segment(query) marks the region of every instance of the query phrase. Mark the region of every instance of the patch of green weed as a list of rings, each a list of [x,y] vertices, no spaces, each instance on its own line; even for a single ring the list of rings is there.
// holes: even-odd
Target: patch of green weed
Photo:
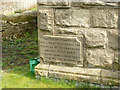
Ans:
[[[16,47],[16,50],[20,51],[24,49],[24,47]]]
[[[32,8],[31,11],[36,11],[37,10],[37,6],[36,8]]]
[[[8,65],[5,61],[4,63],[3,61],[2,66],[4,66],[4,67]]]
[[[31,54],[35,54],[39,52],[35,50],[31,50],[27,53]]]
[[[26,52],[22,52],[19,54],[24,55],[26,54]]]

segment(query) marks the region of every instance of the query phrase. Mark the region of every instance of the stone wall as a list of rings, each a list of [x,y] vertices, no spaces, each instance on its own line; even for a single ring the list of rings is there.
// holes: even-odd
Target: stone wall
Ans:
[[[115,83],[111,83],[115,81],[115,82],[119,83],[118,76],[119,72],[118,68],[120,64],[119,61],[119,52],[118,54],[119,47],[118,42],[119,34],[118,29],[119,31],[119,21],[118,23],[119,17],[119,4],[114,2],[70,2],[66,0],[59,0],[58,2],[52,1],[48,2],[44,0],[44,2],[38,2],[38,21],[39,43],[40,50],[41,64],[38,65],[35,70],[36,70],[36,75],[51,76],[58,76],[65,77],[77,80],[79,80],[82,78],[83,81],[86,80],[89,82],[95,83],[95,81],[99,81],[97,83],[113,84],[117,84]],[[69,65],[63,65],[64,61],[58,61],[63,64],[60,64],[56,63],[57,61],[53,59],[54,60],[44,60],[45,56],[44,56],[42,52],[45,52],[43,47],[41,45],[42,41],[41,36],[45,36],[43,35],[58,36],[66,36],[71,37],[73,36],[78,37],[82,37],[82,40],[80,40],[82,48],[80,50],[82,49],[82,53],[79,55],[83,54],[80,60],[82,60],[81,66],[79,68],[73,69],[74,68],[79,66],[77,66],[78,62],[75,66]],[[98,69],[99,76],[96,76],[95,74],[97,70]],[[113,77],[115,73],[115,78],[110,81],[109,79],[113,78],[112,75]],[[63,67],[67,68],[63,70],[62,67]],[[66,61],[67,64],[70,61]],[[89,71],[85,70],[89,69]],[[44,65],[49,65],[47,66]],[[91,74],[88,73],[90,72]],[[106,75],[105,77],[103,76]]]
[[[25,34],[25,33],[29,33],[32,32],[32,31],[37,29],[37,11],[27,11],[21,14],[11,15],[8,16],[4,15],[3,14],[1,19],[2,25],[2,31],[1,29],[2,34],[2,38],[5,39],[14,39],[23,37]]]

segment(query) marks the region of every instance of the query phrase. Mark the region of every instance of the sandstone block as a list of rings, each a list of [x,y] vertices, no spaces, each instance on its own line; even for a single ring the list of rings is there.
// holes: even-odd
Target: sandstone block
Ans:
[[[35,69],[36,72],[34,72],[38,75],[43,76],[48,76],[48,70],[39,70]]]
[[[102,69],[101,74],[102,79],[101,79],[103,84],[109,85],[116,84],[120,83],[119,78],[119,73],[118,72],[114,72],[109,70]]]
[[[118,72],[109,71],[109,70],[102,69],[102,77],[105,78],[118,79]]]
[[[56,24],[62,26],[62,25],[65,26],[75,26],[86,27],[90,27],[90,14],[89,10],[85,9],[73,10],[65,9],[67,10],[56,10],[55,15],[55,20]]]
[[[98,76],[99,78],[101,71],[101,69],[97,68],[95,69],[87,68],[73,67],[60,66],[54,65],[50,65],[50,66],[46,64],[39,64],[35,67],[36,71],[37,69],[42,70],[47,70],[51,71],[52,69],[52,71],[61,72],[66,72],[75,74],[88,75],[93,76],[91,75],[95,76]]]
[[[114,53],[113,52],[109,50],[99,49],[95,49],[91,50],[86,50],[86,59],[88,63],[88,67],[98,67],[103,68],[112,69],[112,65],[114,58]]]
[[[98,7],[100,6],[106,8],[106,7],[109,7],[109,8],[117,8],[118,7],[118,4],[117,3],[113,2],[114,0],[112,1],[112,0],[110,0],[111,2],[105,2],[106,0],[93,0],[93,1],[90,1],[90,0],[78,0],[76,1],[76,0],[71,0],[70,3],[70,5],[75,7],[86,7],[86,8],[91,8],[91,7],[98,6]],[[107,1],[109,1],[107,0]]]
[[[105,85],[119,85],[120,81],[120,80],[116,79],[104,78],[102,78],[101,83]],[[117,88],[116,87],[116,89],[117,89]]]
[[[40,5],[51,6],[67,6],[69,2],[67,1],[69,0],[38,0],[38,4]]]
[[[119,69],[120,64],[119,59],[119,52],[117,50],[114,55],[113,68],[114,71],[118,71]]]
[[[118,49],[119,48],[118,41],[118,30],[116,29],[109,29],[108,31],[107,29],[108,39],[108,46],[113,49]]]
[[[53,33],[58,34],[63,34],[76,35],[77,34],[77,30],[75,28],[71,28],[65,27],[66,28],[57,27],[56,25],[55,30],[55,32]],[[79,29],[79,28],[78,27],[78,29]]]
[[[118,72],[113,72],[108,70],[97,68],[88,68],[72,67],[68,67],[53,65],[48,65],[50,66],[43,64],[38,64],[35,68],[35,72],[37,76],[39,75],[43,76],[52,77],[58,78],[73,79],[79,81],[83,81],[87,82],[96,83],[101,84],[99,83],[110,85],[118,85],[118,81],[119,82],[117,75],[118,77]]]
[[[40,30],[53,31],[54,19],[53,9],[49,8],[40,8],[39,11],[38,15],[39,13],[38,18],[39,23],[38,21],[38,27]]]
[[[86,29],[85,32],[86,46],[89,47],[101,47],[105,48],[107,44],[108,40],[107,38],[107,34],[105,30],[92,28],[90,29]]]
[[[110,8],[106,9],[108,8],[104,9],[97,9],[93,8],[95,9],[91,9],[92,19],[93,25],[91,26],[95,27],[99,27],[112,28],[117,28],[118,24],[117,22],[118,20],[118,11],[119,10]]]
[[[77,74],[70,73],[62,72],[50,71],[49,73],[50,77],[62,78],[67,79],[71,79],[84,82],[89,82],[94,83],[92,82],[96,83],[99,83],[100,85],[100,77],[94,76],[90,76]]]

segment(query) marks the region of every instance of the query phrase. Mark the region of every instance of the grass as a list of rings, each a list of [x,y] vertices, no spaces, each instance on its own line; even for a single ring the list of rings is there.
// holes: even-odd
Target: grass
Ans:
[[[33,8],[32,7],[31,11],[37,11],[37,7]]]
[[[5,88],[91,88],[89,87],[93,88],[97,88],[97,86],[93,85],[95,86],[91,86],[88,84],[84,84],[80,82],[79,82],[80,87],[75,85],[79,83],[77,82],[73,80],[57,79],[49,78],[45,77],[41,77],[41,79],[36,79],[34,74],[30,73],[29,70],[29,65],[25,65],[23,66],[17,66],[12,69],[10,69],[6,71],[3,72],[2,87]]]
[[[43,77],[42,76],[41,80],[37,80],[35,79],[35,75],[29,72],[29,67],[27,64],[26,66],[18,67],[16,67],[13,69],[3,73],[4,75],[2,82],[3,83],[2,86],[4,88],[29,88],[27,87],[32,88],[47,88],[58,87],[58,88],[62,87],[66,87],[66,88],[70,87],[70,86],[63,82],[53,82],[52,79],[48,78],[50,79]],[[71,87],[73,87],[72,85]]]

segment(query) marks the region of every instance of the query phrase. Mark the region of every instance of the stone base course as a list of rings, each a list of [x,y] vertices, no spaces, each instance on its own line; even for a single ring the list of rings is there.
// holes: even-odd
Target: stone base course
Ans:
[[[118,83],[120,83],[119,79],[118,78],[118,74],[120,73],[116,72],[115,72],[103,69],[97,68],[88,68],[72,67],[67,67],[52,65],[49,66],[48,64],[38,64],[35,68],[35,74],[39,76],[55,77],[61,77],[63,78],[76,80],[80,81],[84,81],[88,82],[95,83],[99,84],[102,83],[106,85],[118,85]]]

